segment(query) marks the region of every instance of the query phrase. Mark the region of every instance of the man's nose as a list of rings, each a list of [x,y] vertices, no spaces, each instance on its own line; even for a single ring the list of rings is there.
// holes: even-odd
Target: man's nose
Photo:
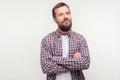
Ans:
[[[66,14],[64,14],[64,18],[68,18],[68,15]]]

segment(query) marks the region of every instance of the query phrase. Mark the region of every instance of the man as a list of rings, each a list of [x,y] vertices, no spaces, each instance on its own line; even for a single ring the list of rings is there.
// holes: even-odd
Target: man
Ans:
[[[49,34],[42,39],[41,46],[41,66],[43,73],[46,73],[47,75],[47,79],[45,80],[85,80],[85,78],[83,74],[82,70],[87,69],[89,68],[90,60],[88,48],[87,43],[85,39],[82,35],[72,31],[71,29],[72,25],[71,13],[68,5],[62,2],[61,2],[56,5],[55,6],[52,10],[53,18],[55,22],[58,26],[57,30]]]

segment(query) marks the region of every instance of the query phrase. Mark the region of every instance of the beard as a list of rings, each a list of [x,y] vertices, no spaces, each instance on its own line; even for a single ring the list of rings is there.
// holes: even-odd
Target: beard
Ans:
[[[62,25],[64,24],[60,25],[59,26],[60,30],[64,31],[62,32],[67,32],[71,29],[72,25],[72,22],[69,23],[71,24]]]

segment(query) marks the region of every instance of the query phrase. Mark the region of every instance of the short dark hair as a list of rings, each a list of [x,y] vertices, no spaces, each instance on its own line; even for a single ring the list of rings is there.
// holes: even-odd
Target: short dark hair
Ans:
[[[70,11],[69,7],[66,3],[62,2],[61,2],[57,4],[53,7],[52,11],[52,15],[54,19],[55,17],[55,9],[60,8],[58,7],[66,6],[69,10]]]

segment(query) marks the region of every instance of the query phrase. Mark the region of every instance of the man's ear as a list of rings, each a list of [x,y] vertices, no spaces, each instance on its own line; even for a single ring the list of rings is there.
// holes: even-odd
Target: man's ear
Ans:
[[[54,22],[57,23],[55,18],[53,18]]]

